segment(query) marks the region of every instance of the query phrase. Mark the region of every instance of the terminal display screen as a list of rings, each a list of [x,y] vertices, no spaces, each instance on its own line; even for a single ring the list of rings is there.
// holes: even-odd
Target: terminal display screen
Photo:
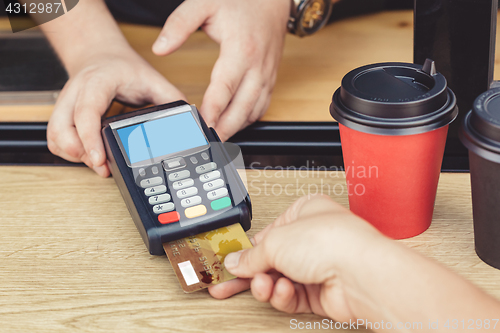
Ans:
[[[117,129],[116,131],[126,154],[131,164],[142,162],[169,155],[191,149],[208,145],[206,138],[194,118],[191,112],[184,112],[177,114]]]

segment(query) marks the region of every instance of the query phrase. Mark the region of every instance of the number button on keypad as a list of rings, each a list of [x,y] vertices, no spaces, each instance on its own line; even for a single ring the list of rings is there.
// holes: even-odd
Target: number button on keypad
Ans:
[[[202,198],[199,196],[195,196],[193,197],[192,197],[181,200],[181,206],[185,208],[200,204],[202,202]]]
[[[184,188],[189,187],[194,185],[194,180],[190,178],[189,179],[185,179],[180,181],[177,181],[172,184],[174,190],[179,190]]]
[[[212,162],[202,165],[199,166],[195,169],[198,174],[202,174],[216,169],[217,168],[217,164],[215,162]]]
[[[168,179],[171,181],[176,181],[184,179],[190,177],[190,171],[188,170],[184,170],[176,172],[175,172],[168,175]]]
[[[220,171],[216,170],[211,172],[203,174],[199,177],[199,180],[204,183],[207,182],[208,182],[221,177]]]
[[[166,193],[166,194],[151,196],[149,199],[149,203],[152,205],[163,203],[167,202],[171,200],[171,198],[170,194]]]
[[[148,196],[156,195],[161,194],[166,192],[166,186],[164,185],[160,185],[158,186],[147,188],[144,191],[145,195]]]
[[[154,178],[150,178],[141,180],[140,185],[141,187],[146,188],[151,187],[157,185],[159,185],[163,183],[163,178],[161,177],[152,177]]]
[[[203,188],[205,191],[209,191],[214,190],[221,187],[225,185],[225,184],[224,180],[219,178],[213,181],[203,184]]]
[[[195,195],[198,193],[198,189],[195,187],[191,187],[189,188],[188,188],[177,191],[177,197],[182,199],[183,198],[184,198]]]

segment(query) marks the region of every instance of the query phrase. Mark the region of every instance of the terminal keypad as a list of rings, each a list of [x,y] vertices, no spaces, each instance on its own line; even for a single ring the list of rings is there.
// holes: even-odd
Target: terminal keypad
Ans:
[[[209,153],[205,152],[187,157],[179,157],[166,160],[161,163],[148,167],[142,167],[137,170],[137,184],[142,188],[154,214],[158,215],[158,221],[162,224],[178,222],[181,217],[180,213],[188,219],[199,217],[210,211],[219,211],[232,205],[228,190],[219,165],[215,162],[209,162]]]

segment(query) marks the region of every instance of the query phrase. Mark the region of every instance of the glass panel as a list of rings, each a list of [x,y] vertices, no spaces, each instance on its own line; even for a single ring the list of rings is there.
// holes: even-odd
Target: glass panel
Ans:
[[[339,87],[342,78],[349,70],[367,63],[379,61],[412,61],[412,13],[410,9],[405,11],[381,13],[355,17],[334,22],[316,34],[302,39],[287,34],[283,57],[278,72],[277,81],[268,111],[263,117],[262,121],[333,121],[329,113],[329,106],[333,92]],[[186,94],[190,102],[200,107],[205,90],[209,83],[211,71],[219,53],[219,46],[200,31],[195,33],[180,50],[166,58],[154,56],[145,40],[153,42],[161,28],[121,24],[122,30],[134,49],[149,62],[173,84]],[[11,107],[0,106],[0,120],[25,121],[31,112],[35,121],[48,121],[52,105],[46,103],[42,106],[38,105]],[[20,32],[12,35],[19,36],[26,32]],[[45,111],[39,112],[42,107]]]
[[[374,62],[397,61],[412,62],[413,42],[413,10],[396,10],[346,18],[334,22],[311,37],[301,38],[287,35],[283,56],[278,72],[277,81],[268,111],[260,120],[267,121],[333,121],[328,111],[332,94],[340,85],[342,77],[349,71],[357,67]],[[200,107],[205,90],[209,83],[211,71],[219,53],[219,46],[200,31],[187,41],[181,49],[166,58],[153,55],[149,47],[160,31],[160,27],[139,26],[128,24],[121,24],[122,30],[134,49],[149,62],[173,84],[187,95],[189,102]],[[0,100],[0,121],[48,121],[54,105],[54,94],[34,95],[25,99],[25,103],[17,104]],[[6,18],[0,18],[0,42],[8,36],[22,39],[33,31],[28,31],[12,34]],[[130,109],[116,105],[114,113],[123,112]],[[497,65],[494,78],[500,78],[500,70]],[[61,82],[54,75],[53,82],[61,86]],[[47,84],[43,89],[52,88],[52,84]],[[6,56],[3,47],[0,56]],[[38,54],[46,54],[44,49]],[[41,99],[39,103],[34,103],[37,99]]]

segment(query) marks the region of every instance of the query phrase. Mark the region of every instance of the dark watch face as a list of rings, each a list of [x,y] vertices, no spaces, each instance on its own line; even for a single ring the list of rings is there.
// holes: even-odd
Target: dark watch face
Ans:
[[[304,10],[301,22],[302,28],[305,32],[311,33],[319,29],[323,23],[326,18],[327,10],[327,5],[326,1],[330,1],[331,0],[315,0],[310,2]]]

